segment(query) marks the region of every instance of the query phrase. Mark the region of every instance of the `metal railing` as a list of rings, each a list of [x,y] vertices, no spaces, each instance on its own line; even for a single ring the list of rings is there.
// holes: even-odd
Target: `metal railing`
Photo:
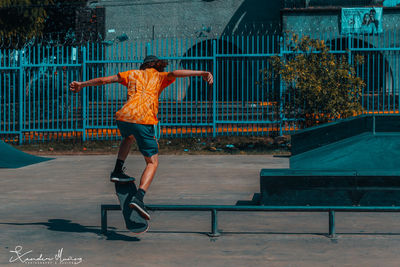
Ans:
[[[250,212],[328,212],[329,218],[329,227],[328,236],[332,238],[336,236],[336,229],[335,212],[400,212],[400,207],[396,206],[243,206],[221,205],[146,205],[146,209],[153,211],[211,211],[211,232],[209,232],[209,236],[214,237],[220,236],[221,232],[218,229],[218,212],[221,211]],[[107,210],[121,210],[120,205],[105,204],[101,204],[101,230],[102,234],[107,234]]]
[[[119,72],[138,68],[146,54],[153,54],[170,62],[166,71],[182,68],[208,70],[214,74],[214,85],[210,87],[199,77],[179,79],[160,94],[159,115],[159,127],[160,137],[240,135],[261,135],[293,133],[299,126],[299,118],[284,113],[280,100],[284,88],[282,80],[271,78],[265,80],[262,71],[274,73],[269,59],[274,56],[284,56],[292,52],[284,45],[288,42],[283,35],[254,35],[250,36],[223,36],[217,39],[165,38],[145,42],[115,43],[111,45],[99,42],[77,47],[67,46],[34,45],[18,50],[0,49],[0,134],[6,141],[19,143],[76,138],[83,140],[112,140],[120,138],[116,127],[114,114],[123,104],[126,99],[126,88],[119,84],[84,88],[78,95],[68,91],[68,84],[74,80],[86,80],[101,76],[115,75]],[[363,91],[362,103],[365,113],[398,113],[400,96],[400,35],[398,31],[375,35],[341,35],[337,33],[319,34],[311,37],[325,40],[333,53],[348,54],[351,60],[356,54],[364,57],[365,63],[357,68],[358,75],[363,78],[367,85]]]

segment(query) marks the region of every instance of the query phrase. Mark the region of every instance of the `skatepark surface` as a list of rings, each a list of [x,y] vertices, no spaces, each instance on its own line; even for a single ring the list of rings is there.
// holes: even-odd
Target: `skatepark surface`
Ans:
[[[219,212],[219,228],[223,233],[221,237],[211,238],[207,234],[210,230],[210,212],[162,211],[151,212],[150,231],[137,237],[125,229],[121,211],[110,211],[108,215],[109,232],[107,236],[100,235],[100,204],[118,204],[114,188],[108,177],[115,162],[115,156],[111,155],[91,156],[58,156],[53,160],[15,169],[0,169],[0,266],[26,266],[31,264],[53,266],[60,264],[82,266],[322,266],[400,266],[400,213],[336,213],[337,238],[327,238],[328,218],[327,213],[293,212]],[[251,200],[255,193],[259,193],[259,176],[261,168],[288,168],[290,159],[282,157],[251,155],[214,156],[186,155],[161,155],[158,171],[151,187],[145,198],[145,204],[208,204],[235,205],[238,200]],[[142,156],[130,155],[126,163],[127,173],[139,178],[145,164]]]

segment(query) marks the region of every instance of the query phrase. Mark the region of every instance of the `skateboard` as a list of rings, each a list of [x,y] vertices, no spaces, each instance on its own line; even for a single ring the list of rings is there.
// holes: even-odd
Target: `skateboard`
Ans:
[[[137,188],[134,182],[115,182],[115,188],[118,199],[120,203],[121,208],[125,222],[126,228],[132,232],[138,234],[146,232],[149,228],[148,223],[136,210],[129,207],[129,203],[132,198],[137,192]]]

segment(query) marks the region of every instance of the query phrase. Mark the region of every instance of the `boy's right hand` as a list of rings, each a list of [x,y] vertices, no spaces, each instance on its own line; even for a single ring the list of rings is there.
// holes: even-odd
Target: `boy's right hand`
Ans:
[[[210,72],[206,72],[201,76],[203,76],[203,80],[205,81],[210,85],[214,84],[213,83],[213,76]]]
[[[70,83],[69,88],[71,91],[76,93],[80,91],[83,87],[81,82],[74,81]]]

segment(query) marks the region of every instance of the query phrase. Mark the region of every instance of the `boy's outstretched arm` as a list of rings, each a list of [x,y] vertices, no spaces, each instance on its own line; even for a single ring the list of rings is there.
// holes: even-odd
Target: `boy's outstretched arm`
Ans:
[[[213,83],[213,75],[209,72],[205,71],[189,70],[175,70],[173,71],[168,73],[168,76],[171,77],[183,77],[198,76],[202,76],[204,81],[208,82],[208,84],[212,85]]]
[[[89,86],[97,86],[112,83],[121,82],[121,78],[117,75],[112,75],[114,76],[102,77],[93,79],[83,82],[74,81],[70,83],[69,88],[72,91],[76,93],[80,91],[83,88]]]

